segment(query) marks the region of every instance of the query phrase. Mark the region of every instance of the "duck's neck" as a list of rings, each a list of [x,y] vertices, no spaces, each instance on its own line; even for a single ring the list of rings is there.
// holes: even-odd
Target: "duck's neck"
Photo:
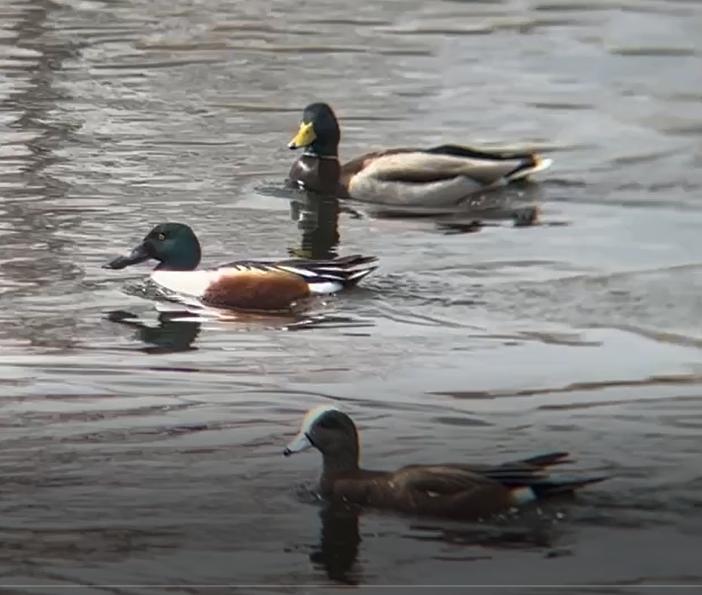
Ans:
[[[329,143],[331,142],[321,143],[318,140],[304,150],[304,155],[311,156],[322,159],[334,159],[338,160],[338,143]]]
[[[186,246],[178,246],[166,253],[160,263],[155,270],[172,271],[194,271],[199,265],[201,258],[201,251],[198,243],[193,243],[192,245]]]
[[[169,260],[161,263],[153,270],[166,271],[193,271],[197,268],[200,259],[190,259],[184,258],[182,259]]]
[[[323,483],[350,472],[359,470],[359,455],[358,450],[352,450],[342,454],[336,453],[333,455],[324,454],[323,459],[322,483]]]

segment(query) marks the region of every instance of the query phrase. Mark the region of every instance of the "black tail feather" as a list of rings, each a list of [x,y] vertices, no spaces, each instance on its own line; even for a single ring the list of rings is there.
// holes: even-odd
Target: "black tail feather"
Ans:
[[[553,477],[549,474],[550,467],[571,463],[570,453],[562,451],[558,451],[534,456],[494,467],[485,471],[484,475],[510,488],[531,487],[538,498],[549,497],[553,495],[571,493],[584,486],[603,481],[608,478],[607,476]]]
[[[601,475],[599,476],[569,477],[557,478],[551,478],[536,482],[530,485],[538,500],[560,495],[568,495],[572,494],[577,490],[586,486],[602,482],[610,477]]]
[[[354,267],[370,264],[378,262],[378,258],[374,256],[364,256],[359,254],[355,254],[328,261],[327,262],[332,265]]]
[[[550,453],[546,453],[521,460],[520,463],[537,467],[542,468],[564,463],[569,462],[570,453],[566,452],[554,452]]]

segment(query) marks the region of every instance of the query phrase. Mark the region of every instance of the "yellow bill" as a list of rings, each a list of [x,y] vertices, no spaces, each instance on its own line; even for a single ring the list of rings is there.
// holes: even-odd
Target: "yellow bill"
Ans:
[[[317,139],[312,122],[304,123],[301,124],[298,132],[288,145],[289,149],[295,149],[309,146]]]

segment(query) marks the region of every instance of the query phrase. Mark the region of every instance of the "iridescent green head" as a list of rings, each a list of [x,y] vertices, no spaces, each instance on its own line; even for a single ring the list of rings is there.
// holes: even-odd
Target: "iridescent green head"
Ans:
[[[338,156],[338,148],[340,141],[340,128],[336,117],[331,107],[325,103],[311,103],[304,109],[300,126],[298,132],[288,145],[290,149],[304,148],[306,153],[324,157],[333,157]]]
[[[162,270],[190,271],[196,269],[200,262],[201,256],[201,250],[199,242],[194,232],[188,225],[177,223],[163,223],[154,227],[145,237],[128,255],[119,257],[105,264],[102,268],[121,269],[153,259],[160,262],[155,269]]]

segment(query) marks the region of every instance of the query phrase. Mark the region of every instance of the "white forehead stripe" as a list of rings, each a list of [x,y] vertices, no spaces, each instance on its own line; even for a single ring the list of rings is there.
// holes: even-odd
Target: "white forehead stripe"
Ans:
[[[319,405],[309,410],[303,419],[300,428],[300,433],[305,433],[309,432],[316,422],[327,413],[331,411],[342,411],[338,408],[331,405]]]

